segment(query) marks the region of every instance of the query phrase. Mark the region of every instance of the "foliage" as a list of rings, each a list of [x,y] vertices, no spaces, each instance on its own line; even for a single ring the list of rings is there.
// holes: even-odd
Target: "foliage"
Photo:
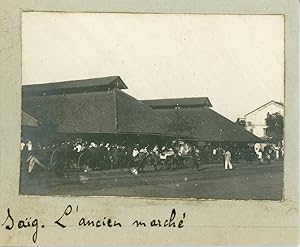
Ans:
[[[283,140],[284,132],[283,133],[284,125],[284,120],[282,115],[278,112],[270,114],[268,112],[265,122],[267,126],[267,130],[266,133],[268,137],[273,143],[277,143]]]

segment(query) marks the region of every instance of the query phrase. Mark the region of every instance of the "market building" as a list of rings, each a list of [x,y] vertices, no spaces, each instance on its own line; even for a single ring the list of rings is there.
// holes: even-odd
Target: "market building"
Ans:
[[[39,121],[42,127],[38,135],[45,138],[54,137],[84,136],[92,139],[97,137],[122,138],[132,137],[145,138],[177,138],[199,142],[228,143],[253,143],[260,142],[260,139],[210,108],[213,106],[207,97],[151,100],[138,100],[121,90],[128,88],[119,76],[109,77],[31,85],[23,86],[23,110]]]
[[[147,100],[143,100],[142,102],[152,107],[156,111],[170,118],[174,123],[178,123],[184,127],[178,130],[186,135],[201,142],[232,143],[246,142],[251,143],[260,142],[261,140],[245,130],[245,129],[235,124],[225,117],[211,109],[212,105],[207,97],[194,97],[190,98],[165,99]],[[176,133],[176,126],[175,131]]]

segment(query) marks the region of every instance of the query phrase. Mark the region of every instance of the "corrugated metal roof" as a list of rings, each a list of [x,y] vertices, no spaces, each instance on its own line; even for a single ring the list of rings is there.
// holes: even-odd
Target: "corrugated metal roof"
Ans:
[[[22,87],[23,95],[26,96],[35,96],[48,95],[67,94],[78,93],[91,92],[112,90],[115,88],[122,89],[127,89],[126,85],[119,76],[112,76],[108,77],[96,78],[77,80],[73,80],[60,82],[56,82],[39,84],[25,85]]]
[[[174,98],[162,99],[142,100],[142,102],[150,106],[155,109],[174,109],[177,105],[181,107],[182,108],[187,108],[202,107],[206,106],[207,107],[212,107],[212,105],[208,98],[209,97],[187,97],[185,98]]]

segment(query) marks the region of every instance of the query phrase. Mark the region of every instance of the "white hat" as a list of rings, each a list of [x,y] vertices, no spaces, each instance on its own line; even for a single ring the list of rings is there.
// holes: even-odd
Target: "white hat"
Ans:
[[[93,142],[91,142],[90,147],[96,147],[97,145]]]

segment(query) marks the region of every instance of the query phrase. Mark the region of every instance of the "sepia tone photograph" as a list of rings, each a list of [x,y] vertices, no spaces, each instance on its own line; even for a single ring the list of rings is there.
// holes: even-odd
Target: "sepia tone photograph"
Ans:
[[[20,178],[19,193],[25,195],[116,196],[123,197],[217,199],[242,200],[283,200],[284,154],[284,17],[280,15],[215,15],[189,14],[57,13],[27,12],[22,15],[22,126],[20,149]]]

